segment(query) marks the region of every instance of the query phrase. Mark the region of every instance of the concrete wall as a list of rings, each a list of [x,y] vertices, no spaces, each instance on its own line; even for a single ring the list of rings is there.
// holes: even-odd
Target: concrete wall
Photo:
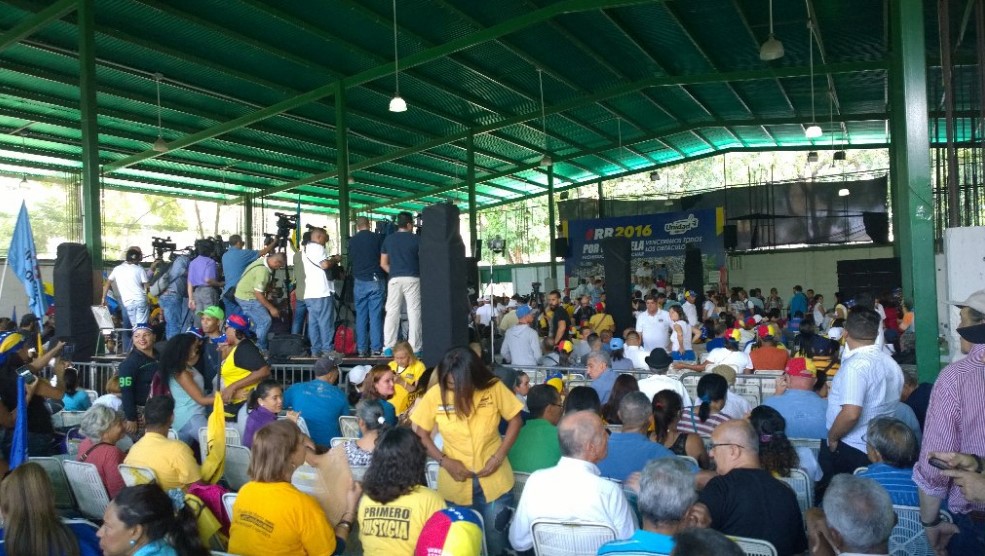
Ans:
[[[894,256],[892,246],[866,246],[864,247],[844,247],[761,253],[729,256],[729,285],[749,288],[760,287],[767,296],[770,288],[776,287],[785,302],[789,300],[794,285],[802,285],[805,291],[809,288],[825,296],[825,308],[833,308],[834,294],[838,290],[837,261],[845,260],[889,258]],[[886,284],[889,289],[899,284]]]

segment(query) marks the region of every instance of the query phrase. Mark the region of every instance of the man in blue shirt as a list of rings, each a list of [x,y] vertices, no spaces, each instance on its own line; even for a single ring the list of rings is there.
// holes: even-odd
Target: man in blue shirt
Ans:
[[[344,393],[335,385],[338,381],[341,359],[327,354],[316,361],[313,367],[315,379],[311,381],[292,385],[284,394],[283,407],[299,412],[307,424],[311,437],[316,445],[328,448],[332,438],[341,436],[339,425],[339,416],[348,415],[349,407]]]
[[[603,477],[624,481],[633,473],[641,470],[651,460],[659,458],[674,457],[673,453],[661,444],[647,439],[647,431],[652,415],[651,400],[642,392],[630,392],[624,396],[619,405],[618,414],[622,424],[622,432],[614,432],[610,435],[607,456],[597,464]]]
[[[673,538],[675,534],[689,528],[709,526],[707,511],[695,507],[698,497],[694,487],[694,476],[684,461],[672,458],[665,458],[652,461],[646,465],[640,476],[637,506],[642,518],[642,528],[637,530],[629,539],[612,541],[602,546],[598,551],[599,556],[634,555],[663,555],[672,553],[675,545]]]
[[[775,409],[784,417],[787,424],[787,437],[794,438],[827,439],[826,419],[827,401],[812,390],[816,379],[816,369],[809,359],[799,357],[788,360],[784,375],[777,379],[777,395],[768,398],[762,403]]]
[[[793,294],[790,300],[788,310],[788,316],[793,318],[798,312],[805,316],[808,312],[808,297],[803,293],[802,286],[796,284],[793,289]]]
[[[867,455],[872,464],[858,475],[874,480],[885,488],[891,497],[893,505],[919,506],[919,494],[917,485],[913,480],[913,467],[919,456],[918,439],[909,426],[897,419],[881,417],[869,422],[866,432]]]
[[[235,296],[230,292],[235,291],[235,287],[247,266],[261,256],[266,256],[273,248],[276,242],[270,242],[260,251],[245,248],[245,243],[240,234],[234,234],[229,236],[228,242],[229,246],[222,256],[221,263],[225,280],[224,284],[223,297],[226,304],[226,313],[241,312],[239,306],[235,301]]]
[[[593,351],[586,356],[586,373],[591,380],[590,386],[598,393],[601,403],[603,404],[607,403],[616,379],[617,375],[611,368],[611,359],[608,353],[603,350]]]
[[[419,238],[414,232],[414,216],[408,212],[400,212],[397,216],[397,231],[386,238],[382,245],[379,265],[389,276],[384,333],[384,357],[392,357],[392,350],[398,340],[402,306],[406,304],[408,323],[408,341],[416,354],[422,352],[422,327],[419,252]]]
[[[383,348],[383,322],[382,303],[386,281],[380,262],[382,236],[369,230],[370,223],[366,217],[356,217],[357,233],[348,241],[349,259],[354,280],[354,297],[356,320],[355,336],[359,356],[379,355]]]

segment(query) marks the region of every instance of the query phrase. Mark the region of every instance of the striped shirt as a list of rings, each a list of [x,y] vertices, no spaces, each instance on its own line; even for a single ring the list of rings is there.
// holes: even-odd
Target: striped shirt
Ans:
[[[720,424],[730,420],[729,416],[723,413],[711,414],[705,422],[701,421],[699,415],[699,407],[685,409],[677,426],[677,431],[683,433],[696,433],[704,437],[710,437],[715,428]]]
[[[897,468],[881,462],[870,465],[867,470],[858,474],[860,476],[873,479],[887,490],[894,505],[919,506],[919,498],[917,486],[913,480],[913,468]]]
[[[949,365],[942,370],[933,388],[925,422],[924,439],[919,460],[914,469],[913,478],[921,490],[937,498],[947,499],[950,511],[961,514],[985,510],[985,504],[970,504],[952,480],[928,463],[930,452],[958,452],[985,456],[985,358],[985,344],[974,345],[966,357]]]

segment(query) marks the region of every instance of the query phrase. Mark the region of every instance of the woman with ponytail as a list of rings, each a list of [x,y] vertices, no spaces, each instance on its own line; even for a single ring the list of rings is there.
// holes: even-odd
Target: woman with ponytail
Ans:
[[[252,449],[253,438],[258,430],[268,424],[277,420],[280,412],[283,408],[283,386],[275,379],[266,379],[259,384],[250,394],[247,407],[248,415],[242,440],[244,446]],[[287,418],[297,423],[298,413],[293,411],[287,411]]]
[[[777,477],[789,477],[791,469],[799,468],[805,472],[812,481],[819,481],[822,475],[818,462],[809,448],[795,448],[787,437],[785,430],[786,423],[784,417],[774,408],[767,406],[758,406],[752,410],[748,418],[759,438],[759,456],[762,467]]]
[[[676,455],[693,457],[702,469],[707,469],[709,464],[706,450],[703,442],[698,434],[683,432],[679,432],[677,427],[683,411],[683,402],[681,396],[672,390],[663,390],[656,393],[652,400],[652,410],[654,429],[651,439],[663,445]]]
[[[697,397],[700,401],[700,405],[685,409],[676,429],[680,432],[696,433],[704,437],[710,437],[715,428],[721,423],[730,420],[729,416],[720,412],[725,405],[728,393],[728,381],[720,375],[710,373],[703,376],[699,381],[697,387]]]
[[[209,556],[210,552],[201,542],[194,513],[189,507],[183,505],[176,511],[172,500],[157,484],[151,483],[124,488],[108,506],[103,517],[104,522],[97,533],[100,540],[100,546],[105,556]]]

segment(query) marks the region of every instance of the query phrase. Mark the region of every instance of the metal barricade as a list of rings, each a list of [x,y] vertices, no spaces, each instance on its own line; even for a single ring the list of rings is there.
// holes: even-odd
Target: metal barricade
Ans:
[[[116,372],[120,361],[93,361],[89,362],[80,362],[71,364],[78,370],[79,378],[79,386],[85,389],[94,390],[100,395],[107,393],[105,387],[107,382]]]

